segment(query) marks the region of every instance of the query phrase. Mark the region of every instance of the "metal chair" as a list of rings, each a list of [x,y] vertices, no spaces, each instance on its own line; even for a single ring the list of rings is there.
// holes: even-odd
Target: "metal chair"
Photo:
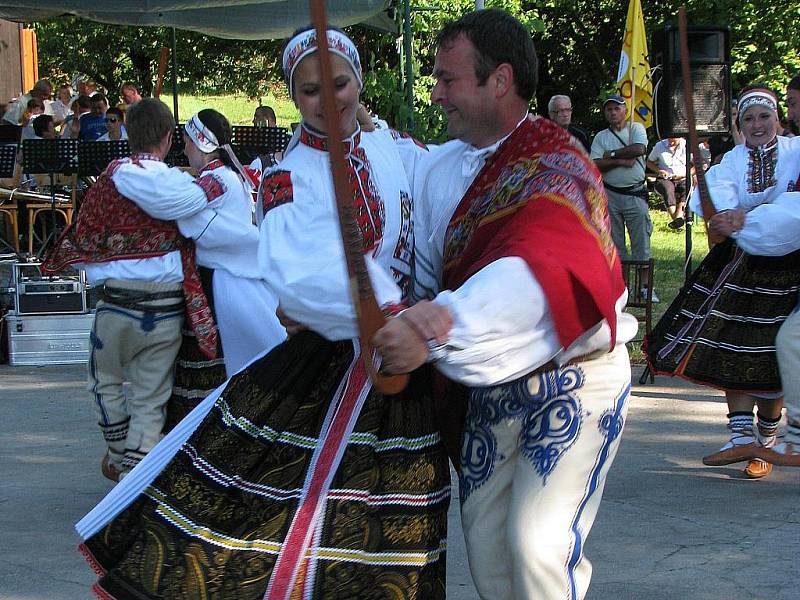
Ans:
[[[635,310],[630,311],[639,321],[644,323],[644,335],[649,335],[652,329],[652,305],[654,261],[651,257],[649,260],[625,260],[621,261],[623,278],[628,290],[628,300],[626,308]],[[654,376],[647,368],[638,382],[644,383],[649,376],[650,382],[654,383]],[[644,337],[637,337],[630,341],[642,341]]]

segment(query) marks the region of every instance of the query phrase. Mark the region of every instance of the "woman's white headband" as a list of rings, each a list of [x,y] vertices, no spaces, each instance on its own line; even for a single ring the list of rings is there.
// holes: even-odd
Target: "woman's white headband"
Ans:
[[[185,131],[187,135],[200,150],[206,153],[210,153],[220,148],[220,144],[212,131],[205,126],[196,113],[185,125]]]
[[[298,64],[308,55],[317,51],[317,38],[315,29],[310,29],[299,33],[290,40],[283,53],[283,69],[291,97],[294,98],[293,81],[294,72]],[[329,50],[347,60],[353,70],[359,86],[359,90],[363,87],[360,58],[354,43],[344,33],[328,29],[327,36]]]
[[[745,112],[753,106],[762,106],[776,113],[778,109],[776,96],[765,90],[753,90],[744,94],[739,100],[737,108],[738,110],[738,120],[741,121]]]
[[[190,120],[186,122],[184,129],[186,134],[199,150],[206,153],[211,153],[219,149],[224,150],[228,156],[235,169],[239,174],[245,186],[250,190],[253,185],[240,162],[236,156],[230,144],[226,144],[220,145],[214,133],[207,127],[202,122],[199,118],[198,114],[194,114]]]

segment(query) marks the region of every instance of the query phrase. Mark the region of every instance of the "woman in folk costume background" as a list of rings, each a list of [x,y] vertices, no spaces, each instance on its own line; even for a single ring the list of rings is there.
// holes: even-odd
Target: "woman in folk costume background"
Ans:
[[[778,100],[771,90],[761,87],[743,89],[738,105],[738,120],[746,141],[726,154],[720,164],[713,166],[706,176],[711,199],[718,213],[709,223],[709,232],[730,236],[710,251],[645,342],[649,363],[656,372],[664,372],[724,390],[728,406],[729,441],[718,451],[703,458],[704,465],[718,466],[745,460],[753,443],[768,447],[774,444],[782,407],[782,393],[775,352],[775,337],[780,326],[796,305],[800,279],[800,253],[776,249],[770,231],[786,225],[770,213],[762,214],[758,207],[775,201],[782,193],[795,190],[800,172],[800,140],[778,136]],[[745,473],[750,478],[765,477],[771,470],[771,465],[759,459],[748,461]],[[732,233],[728,226],[739,210],[749,215],[740,230]],[[691,209],[702,215],[698,189],[691,200]],[[758,405],[758,421],[754,429],[753,407]]]
[[[82,550],[101,576],[94,589],[102,598],[404,598],[433,599],[445,596],[445,536],[450,483],[449,469],[434,418],[427,379],[413,376],[404,393],[386,397],[373,390],[367,374],[359,343],[336,212],[323,115],[317,40],[312,29],[297,33],[285,48],[283,64],[290,91],[304,118],[282,163],[265,174],[260,193],[263,215],[258,255],[260,268],[288,317],[309,327],[251,364],[205,400],[141,464],[75,527],[85,540]],[[356,119],[361,83],[360,59],[352,41],[339,31],[328,30],[337,105],[340,111],[345,146],[354,211],[377,302],[390,310],[399,304],[413,274],[412,204],[403,165],[413,145],[396,144],[390,131],[360,132]]]
[[[285,332],[274,315],[278,302],[261,277],[257,262],[259,232],[253,221],[249,179],[231,148],[231,126],[223,114],[211,109],[205,109],[194,115],[185,125],[185,153],[197,175],[195,180],[173,178],[168,185],[127,166],[115,173],[115,185],[135,197],[147,193],[165,203],[177,194],[192,204],[196,196],[204,196],[208,207],[199,213],[176,220],[182,235],[194,240],[199,273],[220,333],[216,358],[211,359],[202,354],[192,331],[184,327],[182,345],[176,362],[175,383],[167,409],[166,431],[170,430],[204,398],[261,352],[271,349],[285,339]]]

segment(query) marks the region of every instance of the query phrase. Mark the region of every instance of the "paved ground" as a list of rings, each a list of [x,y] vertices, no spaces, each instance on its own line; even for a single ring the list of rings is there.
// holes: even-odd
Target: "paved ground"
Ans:
[[[724,403],[718,393],[672,380],[657,380],[655,385],[635,387],[624,437],[587,550],[595,569],[588,600],[796,600],[800,597],[797,576],[800,553],[800,470],[781,469],[762,481],[746,481],[735,467],[702,467],[698,458],[724,442]],[[74,549],[78,541],[71,527],[110,487],[98,470],[103,448],[84,389],[84,370],[81,366],[11,367],[2,364],[0,372],[0,597],[4,600],[81,600],[89,598],[92,574]],[[448,597],[457,600],[477,598],[470,580],[458,518],[456,502],[451,508],[451,526],[448,559]]]

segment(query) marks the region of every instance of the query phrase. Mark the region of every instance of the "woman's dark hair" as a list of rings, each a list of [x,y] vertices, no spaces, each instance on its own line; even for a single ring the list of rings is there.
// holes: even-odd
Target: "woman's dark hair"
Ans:
[[[231,143],[232,137],[232,129],[230,124],[226,117],[219,112],[213,109],[203,109],[197,115],[199,119],[215,136],[220,146]],[[221,160],[225,164],[232,167],[233,165],[228,155],[224,150],[218,149],[213,153],[217,159]]]
[[[796,90],[800,91],[800,74],[796,75],[791,79],[787,85],[787,89]]]
[[[436,37],[436,48],[447,48],[462,34],[475,46],[474,60],[475,74],[480,85],[484,84],[493,70],[503,63],[511,64],[517,94],[528,103],[534,97],[538,82],[538,66],[536,53],[530,33],[520,21],[502,9],[493,8],[470,12],[459,19],[446,24]]]

